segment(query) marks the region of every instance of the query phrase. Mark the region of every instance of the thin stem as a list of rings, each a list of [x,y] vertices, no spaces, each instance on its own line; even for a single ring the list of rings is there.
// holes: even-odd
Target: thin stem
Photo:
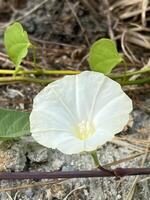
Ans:
[[[20,70],[17,74],[21,75],[22,74],[27,74],[44,75],[72,75],[78,74],[82,71],[76,70],[78,71],[72,70],[47,70],[41,69],[37,69],[35,70]],[[128,77],[139,74],[143,74],[149,72],[150,72],[150,67],[147,67],[147,68],[131,72],[132,71],[127,71],[126,73],[126,77]],[[15,70],[0,69],[0,74],[10,74],[10,75],[14,74],[14,72]],[[119,79],[124,77],[124,74],[109,74],[109,77],[113,79]]]
[[[20,82],[26,82],[31,83],[46,84],[50,83],[55,80],[51,79],[44,79],[34,78],[22,76],[16,76],[14,77],[0,77],[0,83],[5,83]]]
[[[116,177],[116,175],[119,177],[127,176],[140,175],[150,175],[150,168],[117,168],[112,171],[115,173],[109,173],[106,171],[99,170],[83,171],[64,171],[46,172],[0,172],[0,180],[14,180],[19,179],[17,180],[28,179],[49,179],[68,178],[78,178],[97,177]]]
[[[0,83],[4,83],[5,85],[5,83],[20,82],[34,83],[41,84],[46,84],[50,83],[55,80],[56,80],[55,78],[51,79],[46,78],[48,79],[33,78],[25,76],[18,76],[12,77],[14,76],[9,76],[7,77],[0,77]],[[130,80],[125,81],[119,80],[115,80],[123,86],[126,85],[136,85],[136,84],[138,85],[146,83],[150,83],[150,77],[148,78],[146,78],[134,80],[128,81]]]
[[[125,82],[126,78],[127,71],[128,69],[127,64],[125,60],[123,58],[124,70],[124,75],[123,79]]]
[[[38,69],[34,70],[21,70],[16,74],[22,75],[27,74],[42,75],[73,75],[81,73],[79,72],[81,71],[67,70],[49,70]],[[4,74],[4,75],[8,74],[10,75],[14,74],[14,71],[16,70],[0,70],[0,74]]]
[[[92,150],[91,155],[94,161],[96,168],[97,168],[105,172],[112,174],[115,173],[111,170],[109,170],[103,167],[102,167],[100,163],[97,155],[97,151],[95,151],[97,150],[93,151]]]
[[[117,80],[117,82],[121,84],[122,86],[127,85],[139,85],[147,83],[149,84],[150,82],[150,77],[146,78],[134,80],[130,80],[122,81]]]
[[[132,71],[127,71],[126,73],[126,77],[129,77],[135,75],[142,74],[150,72],[150,67],[147,67],[147,68],[135,71],[131,72]],[[115,79],[123,78],[124,76],[124,74],[110,74],[109,77]]]
[[[97,153],[96,149],[95,151],[93,151],[90,153],[92,157],[96,168],[99,168],[100,164],[97,154]]]
[[[36,48],[33,44],[32,46],[33,52],[33,60],[35,69],[37,69],[36,56]]]

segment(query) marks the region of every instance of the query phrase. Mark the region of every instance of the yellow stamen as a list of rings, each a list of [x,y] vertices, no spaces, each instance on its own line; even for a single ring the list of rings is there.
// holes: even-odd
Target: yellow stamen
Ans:
[[[95,129],[93,125],[87,121],[81,121],[75,128],[74,132],[76,137],[81,140],[85,140],[92,136],[93,134],[94,136],[95,130]]]

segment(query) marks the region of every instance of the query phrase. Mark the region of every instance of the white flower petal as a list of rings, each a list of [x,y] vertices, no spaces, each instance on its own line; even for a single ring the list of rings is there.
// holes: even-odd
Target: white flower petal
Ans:
[[[72,154],[79,153],[85,151],[84,146],[84,142],[76,138],[70,133],[63,132],[60,130],[56,130],[54,131],[49,131],[37,133],[36,131],[35,135],[33,132],[32,136],[38,143],[49,148],[56,149],[56,148],[64,153],[68,154]]]
[[[65,153],[69,154],[78,153],[84,151],[91,151],[108,141],[126,125],[130,113],[132,109],[132,103],[130,99],[122,90],[119,84],[100,73],[87,71],[77,75],[67,76],[50,84],[46,87],[35,97],[32,111],[30,117],[31,132],[35,140],[36,140],[43,145],[52,148],[56,148]]]
[[[101,129],[97,129],[96,133],[90,138],[84,142],[84,151],[91,151],[95,150],[102,145],[106,143],[106,142],[111,140],[114,136],[114,134],[113,133],[106,130]]]
[[[44,146],[46,146],[46,147],[55,149],[58,145],[64,141],[66,142],[68,140],[72,140],[73,138],[74,137],[70,134],[62,131],[52,130],[54,131],[39,132],[33,133],[32,136],[37,142]]]
[[[40,131],[38,130],[42,131],[54,128],[66,130],[72,130],[71,127],[73,123],[67,115],[66,115],[67,113],[59,112],[62,110],[60,109],[59,111],[59,105],[58,107],[56,106],[57,107],[52,107],[49,112],[49,114],[47,110],[44,112],[45,111],[40,108],[39,110],[34,110],[34,112],[31,112],[30,119],[31,122],[32,120],[32,123],[30,123],[30,127],[32,131],[33,132]],[[61,115],[59,114],[61,113]]]
[[[61,143],[57,146],[57,149],[66,154],[75,154],[80,153],[84,151],[85,151],[85,150],[84,146],[83,141],[80,140],[76,138],[72,138],[72,139],[69,140],[69,139],[65,141],[61,141],[63,142]]]
[[[132,110],[132,102],[129,98],[125,93],[120,94],[122,95],[116,97],[111,100],[95,115],[93,120],[95,125],[97,128],[99,127],[105,130],[109,130],[114,133],[117,133],[121,131],[127,123],[129,119],[129,114]]]

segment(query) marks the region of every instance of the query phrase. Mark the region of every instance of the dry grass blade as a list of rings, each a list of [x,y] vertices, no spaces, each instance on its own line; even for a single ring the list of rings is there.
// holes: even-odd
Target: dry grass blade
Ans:
[[[150,177],[145,177],[147,178],[144,178],[138,181],[138,183],[150,180]]]
[[[119,1],[115,1],[115,2],[110,8],[110,10],[113,10],[121,7],[125,7],[123,8],[130,6],[136,5],[142,2],[140,1],[142,0],[123,0]]]
[[[126,13],[122,13],[124,14],[120,15],[120,19],[124,19],[124,20],[138,15],[141,14],[141,9],[140,9]],[[150,7],[147,7],[146,10],[146,12],[150,10]]]
[[[113,139],[120,141],[120,142],[124,141],[129,143],[130,144],[135,145],[137,147],[143,148],[143,152],[145,152],[145,149],[149,143],[149,141],[147,140],[134,138],[130,138],[127,136],[117,137],[117,136]],[[145,134],[147,132],[147,128],[146,131],[144,131],[145,129],[141,131]]]
[[[105,165],[103,166],[107,168],[108,167],[114,166],[122,163],[127,162],[134,159],[135,158],[136,158],[146,153],[143,153],[145,152],[142,153],[134,154],[126,158],[115,161]],[[150,152],[150,151],[149,150],[149,152]]]
[[[122,49],[127,58],[132,62],[130,63],[141,63],[142,65],[147,62],[148,57],[149,59],[150,53],[149,54],[150,44],[149,34],[150,30],[149,25],[148,19],[149,21],[150,1],[148,0],[120,0],[122,1],[116,0],[118,1],[114,1],[111,3],[110,10],[112,11],[112,15],[117,22],[114,31],[115,39],[120,39],[121,43]],[[143,52],[144,56],[143,55],[144,59],[142,58],[141,57],[139,52]]]
[[[132,51],[132,50],[129,46],[128,44],[130,44],[126,42],[124,43],[124,47],[126,51],[126,53],[123,48],[123,51],[124,53],[131,62],[132,63],[136,64],[134,63],[140,63],[138,59],[136,57]]]
[[[146,26],[146,12],[148,5],[148,0],[142,0],[142,8],[141,17],[142,25],[145,26]]]
[[[125,147],[131,150],[136,151],[140,153],[142,153],[145,149],[145,147],[141,147],[131,143],[131,142],[125,139],[119,138],[120,137],[115,137],[112,141],[112,143],[116,144],[116,145]]]
[[[107,19],[108,29],[109,35],[112,40],[114,40],[114,33],[112,29],[112,18],[111,13],[109,8],[110,6],[108,0],[103,0],[103,2],[106,8],[106,13]]]
[[[134,44],[145,48],[146,49],[150,49],[150,38],[147,36],[145,36],[139,33],[131,31],[129,31],[127,32],[128,36],[126,38],[127,41]]]
[[[81,29],[82,33],[84,36],[86,42],[89,47],[90,45],[90,43],[84,29],[80,21],[80,20],[77,15],[74,9],[74,8],[69,1],[70,0],[66,0],[67,3],[71,11],[77,22]]]
[[[6,194],[10,200],[17,200],[17,197],[19,192],[20,191],[16,192],[14,198],[12,198],[6,191]]]
[[[127,196],[126,200],[132,200],[133,199],[136,186],[137,183],[139,179],[139,176],[135,177],[135,178],[133,182],[130,190]],[[146,161],[147,157],[149,153],[149,149],[150,145],[149,143],[146,149],[145,154],[145,155],[142,160],[141,163],[141,167],[143,167]],[[150,143],[150,136],[148,140]]]
[[[125,43],[125,39],[126,31],[123,31],[121,38],[121,46],[124,53],[127,58],[132,62],[134,60],[135,62],[135,57],[134,56],[127,46],[126,41]],[[129,54],[128,52],[129,50]]]
[[[9,200],[14,200],[10,195],[6,192],[7,197],[8,195]]]
[[[23,190],[29,188],[42,187],[47,186],[51,187],[56,184],[60,184],[69,179],[66,179],[62,180],[61,181],[59,180],[46,182],[40,183],[42,182],[30,184],[26,184],[19,186],[7,188],[0,188],[0,192],[5,192],[12,191]]]
[[[76,191],[79,190],[86,188],[86,186],[84,185],[79,187],[78,187],[74,189],[70,192],[69,192],[65,198],[63,198],[63,200],[67,200],[70,195]]]

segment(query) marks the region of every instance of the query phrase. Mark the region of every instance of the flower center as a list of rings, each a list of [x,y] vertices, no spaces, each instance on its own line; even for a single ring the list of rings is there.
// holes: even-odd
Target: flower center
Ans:
[[[87,121],[82,121],[75,127],[75,131],[74,132],[76,137],[81,140],[85,140],[92,136],[93,134],[94,136],[95,130],[95,129],[93,125]]]

